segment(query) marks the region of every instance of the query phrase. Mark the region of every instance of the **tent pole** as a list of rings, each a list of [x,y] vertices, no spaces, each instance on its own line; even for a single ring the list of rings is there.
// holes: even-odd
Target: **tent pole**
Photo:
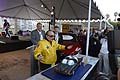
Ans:
[[[91,11],[91,0],[89,0],[89,7],[88,20],[88,27],[87,34],[87,38],[86,51],[86,55],[84,59],[84,63],[87,64],[88,62],[88,58],[87,60],[88,54],[89,42],[90,29],[90,23]]]
[[[101,15],[100,24],[99,30],[103,29],[102,28],[102,17]]]
[[[106,28],[106,18],[104,21],[105,22],[104,31]]]
[[[17,34],[18,30],[17,18],[14,19],[15,23],[14,34]]]

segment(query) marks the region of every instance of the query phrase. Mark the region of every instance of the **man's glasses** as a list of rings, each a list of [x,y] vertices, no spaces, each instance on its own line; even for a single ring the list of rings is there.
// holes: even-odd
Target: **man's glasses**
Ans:
[[[55,35],[47,35],[50,37],[55,37]]]

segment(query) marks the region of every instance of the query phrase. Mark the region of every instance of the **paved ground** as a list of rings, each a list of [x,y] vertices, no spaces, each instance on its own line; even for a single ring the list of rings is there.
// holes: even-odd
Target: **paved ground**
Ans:
[[[0,80],[24,80],[30,76],[30,59],[29,50],[17,50],[19,51],[15,51],[6,53],[0,53]]]
[[[24,80],[28,78],[29,76],[30,78],[30,55],[29,50],[17,50],[19,51],[14,51],[6,53],[0,53],[0,80]],[[112,80],[116,80],[116,78],[112,78],[114,79],[110,79]],[[90,79],[93,80],[95,79]]]

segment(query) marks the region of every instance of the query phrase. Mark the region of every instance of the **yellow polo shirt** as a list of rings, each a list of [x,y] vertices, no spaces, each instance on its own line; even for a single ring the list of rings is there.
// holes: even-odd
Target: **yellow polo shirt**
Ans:
[[[55,63],[57,59],[56,50],[64,50],[65,48],[65,46],[63,45],[58,44],[57,42],[53,40],[52,43],[53,44],[49,44],[51,43],[46,40],[44,39],[38,42],[38,46],[35,48],[34,55],[35,59],[39,60],[38,59],[38,55],[42,54],[41,55],[43,56],[43,60],[42,58],[41,63],[48,64],[54,64]]]

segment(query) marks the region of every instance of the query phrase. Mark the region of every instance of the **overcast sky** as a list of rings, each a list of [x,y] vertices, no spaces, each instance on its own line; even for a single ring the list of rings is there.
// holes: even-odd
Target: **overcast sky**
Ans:
[[[99,6],[98,7],[104,16],[107,14],[109,14],[111,19],[114,19],[114,12],[116,12],[120,13],[120,0],[93,0],[97,2],[95,3]]]

